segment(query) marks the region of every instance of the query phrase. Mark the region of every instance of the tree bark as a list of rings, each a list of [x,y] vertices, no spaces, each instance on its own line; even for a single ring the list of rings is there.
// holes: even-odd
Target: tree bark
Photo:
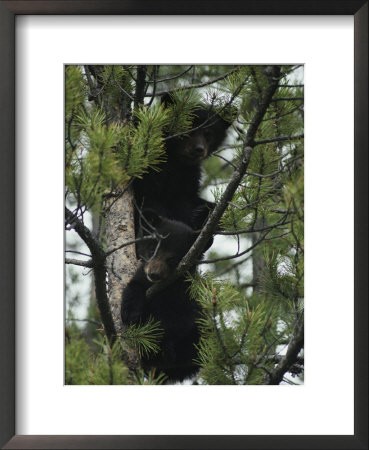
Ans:
[[[120,189],[106,199],[105,204],[105,234],[107,246],[107,254],[106,263],[108,278],[108,290],[109,302],[115,328],[117,334],[122,333],[122,326],[120,314],[122,291],[136,270],[136,254],[134,245],[125,246],[109,254],[113,250],[126,242],[135,240],[133,201],[132,188],[120,185]],[[103,105],[106,112],[106,120],[107,124],[123,122],[130,113],[132,97],[130,92],[123,93],[118,99],[111,95],[108,90],[104,89],[104,81],[101,75],[102,65],[85,66],[86,74],[92,97],[98,105]],[[91,79],[91,74],[95,79],[95,86]],[[112,69],[112,77],[114,77],[113,68]]]
[[[133,244],[118,249],[112,253],[107,258],[108,285],[109,293],[109,302],[117,335],[123,332],[120,312],[121,306],[122,291],[129,281],[137,269],[137,262],[136,258],[135,245]],[[105,207],[106,229],[106,241],[108,244],[107,253],[125,243],[135,239],[133,197],[133,193],[131,188],[126,188],[119,197],[110,197],[106,202]]]

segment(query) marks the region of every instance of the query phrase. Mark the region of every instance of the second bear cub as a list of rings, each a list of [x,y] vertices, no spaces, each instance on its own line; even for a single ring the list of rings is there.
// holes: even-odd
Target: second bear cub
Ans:
[[[192,245],[198,234],[184,223],[160,217],[153,211],[145,211],[144,216],[148,226],[152,226],[162,238],[160,241],[152,240],[143,241],[138,247],[138,253],[143,262],[123,292],[122,298],[121,313],[123,324],[127,326],[133,324],[141,325],[146,323],[151,319],[159,323],[164,333],[160,344],[160,350],[157,354],[152,353],[143,356],[141,362],[144,370],[156,368],[157,372],[163,372],[171,381],[180,381],[195,374],[198,368],[194,360],[197,356],[196,345],[199,341],[199,333],[197,320],[200,316],[201,310],[197,302],[189,296],[189,283],[183,276],[150,298],[146,298],[146,292],[153,284],[167,279],[172,275],[180,261]]]

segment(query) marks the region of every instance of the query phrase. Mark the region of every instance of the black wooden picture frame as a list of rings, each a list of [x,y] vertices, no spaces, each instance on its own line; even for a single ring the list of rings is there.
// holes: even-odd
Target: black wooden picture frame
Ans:
[[[229,0],[225,1],[203,0],[128,0],[16,1],[0,1],[0,198],[2,209],[0,220],[0,296],[0,445],[8,449],[68,449],[95,449],[99,448],[120,449],[244,449],[368,449],[368,189],[368,1],[362,0]],[[355,384],[354,401],[354,435],[340,436],[297,436],[293,435],[275,436],[238,435],[226,436],[135,436],[131,435],[117,436],[100,435],[96,436],[16,436],[15,431],[15,296],[16,291],[15,268],[15,218],[15,16],[22,14],[124,14],[191,14],[222,15],[226,14],[263,15],[354,15],[355,69],[354,110],[355,114],[354,137],[355,222],[354,261],[355,352],[354,377]]]

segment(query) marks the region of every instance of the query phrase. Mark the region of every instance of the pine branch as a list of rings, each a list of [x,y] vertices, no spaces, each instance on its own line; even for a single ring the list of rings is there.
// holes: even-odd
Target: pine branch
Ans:
[[[273,369],[267,377],[268,381],[266,384],[273,385],[278,385],[282,381],[285,374],[294,365],[299,361],[298,355],[303,347],[304,343],[304,323],[297,325],[295,334],[292,337],[288,346],[286,355],[282,358],[278,365]]]
[[[280,86],[279,84],[279,87],[284,88],[304,88],[304,84],[297,84],[291,85],[287,84],[285,85],[281,84]]]
[[[73,250],[65,250],[66,253],[73,253],[88,257],[89,257],[90,259],[91,255],[81,252]]]
[[[293,108],[287,112],[283,113],[280,113],[270,117],[263,119],[262,122],[265,122],[274,121],[283,117],[285,117],[292,114],[296,111],[300,111],[302,106],[301,103],[300,105]],[[251,123],[250,122],[242,120],[241,120],[239,116],[237,119],[237,123],[245,125],[249,125]],[[242,135],[243,130],[241,129],[238,130],[241,132]]]
[[[254,146],[263,144],[267,143],[278,142],[293,140],[298,140],[304,138],[304,134],[299,134],[301,135],[289,136],[281,136],[268,139],[261,140],[257,141],[254,142]]]
[[[212,84],[223,79],[224,79],[239,69],[239,66],[237,66],[230,71],[209,81],[208,81],[201,83],[195,84],[191,84],[186,86],[182,86],[179,88],[163,91],[156,93],[157,97],[166,94],[170,94],[180,90],[194,89],[204,87]],[[153,94],[148,93],[145,97],[149,97],[153,95]]]
[[[103,80],[101,74],[101,70],[103,70],[103,66],[95,65],[90,66],[84,66],[88,82],[91,92],[91,98],[99,107],[103,106],[106,117],[106,124],[108,125],[119,122],[126,117],[131,108],[130,104],[132,97],[129,92],[125,91],[114,78],[114,65],[111,69],[107,82]],[[112,78],[115,85],[116,85],[124,92],[125,96],[123,96],[117,104],[116,100],[109,93],[106,88],[111,83]],[[91,76],[95,77],[96,83],[96,88],[94,85]]]
[[[220,272],[216,272],[216,276],[219,277],[220,277],[226,274],[235,269],[236,269],[241,265],[247,261],[252,257],[252,255],[248,255],[247,257],[241,260],[237,261]]]
[[[252,145],[259,126],[278,87],[280,76],[280,68],[277,66],[273,66],[273,76],[257,109],[253,119],[249,127],[244,141],[243,150],[240,160],[220,200],[210,215],[205,225],[198,238],[180,263],[173,277],[165,282],[156,284],[148,290],[147,295],[149,298],[154,294],[170,284],[180,276],[185,274],[196,262],[215,231],[219,221],[227,207],[243,178],[247,170],[253,150]]]
[[[258,245],[265,240],[266,240],[266,236],[270,233],[271,230],[268,230],[256,241],[249,247],[245,250],[241,252],[237,252],[236,254],[230,256],[226,256],[208,260],[205,260],[197,261],[198,264],[210,264],[215,263],[220,261],[224,261],[234,259],[244,255],[248,253],[252,250]]]
[[[189,133],[193,133],[193,132],[203,128],[208,124],[211,124],[212,120],[218,118],[216,117],[220,114],[233,103],[234,99],[235,99],[242,89],[246,80],[242,82],[241,82],[236,89],[229,100],[216,112],[215,112],[211,115],[203,122],[198,126],[182,132],[177,133],[173,135],[168,136],[163,139],[165,143],[165,141],[185,135]]]
[[[132,101],[134,101],[134,97],[128,92],[124,89],[116,79],[114,73],[113,69],[112,71],[112,74],[113,80],[115,84],[124,94],[126,96]]]
[[[304,97],[280,97],[272,100],[272,102],[287,101],[304,101]]]
[[[148,83],[152,83],[156,84],[162,82],[170,81],[181,77],[191,70],[194,66],[192,65],[191,64],[188,68],[179,74],[177,75],[155,80],[150,80],[146,82]],[[160,67],[159,65],[158,68]],[[154,96],[154,93],[153,94]]]
[[[263,178],[274,178],[278,175],[282,173],[286,172],[286,169],[289,169],[292,165],[296,163],[296,161],[302,161],[303,157],[299,156],[295,158],[289,158],[288,161],[284,162],[282,167],[278,170],[275,171],[271,173],[265,174],[258,173],[247,171],[246,174],[252,176],[262,179]],[[274,183],[267,186],[270,187],[275,188],[275,184]],[[272,192],[272,190],[271,189],[268,193]]]
[[[108,339],[111,344],[114,343],[116,333],[108,299],[108,295],[106,285],[106,258],[105,253],[99,241],[95,238],[91,232],[79,219],[75,214],[66,207],[65,208],[65,222],[73,228],[88,247],[91,253],[93,264],[93,268],[97,303],[99,308],[102,322]]]
[[[284,219],[288,216],[286,216],[277,222],[268,226],[257,228],[252,227],[248,229],[242,229],[230,231],[218,231],[214,234],[221,235],[234,235],[250,233],[265,231],[280,227],[280,226],[289,224],[292,221],[284,221]]]

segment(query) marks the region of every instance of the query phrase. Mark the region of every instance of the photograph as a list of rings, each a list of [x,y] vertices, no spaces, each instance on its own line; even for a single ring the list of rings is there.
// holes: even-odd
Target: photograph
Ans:
[[[294,388],[304,384],[304,65],[300,63],[276,65],[267,63],[254,65],[165,64],[161,65],[113,64],[64,64],[65,304],[64,385],[288,385]]]
[[[1,222],[2,275],[0,279],[0,347],[0,449],[225,449],[368,449],[368,213],[368,0],[308,1],[273,0],[217,2],[206,1],[87,0],[0,0],[0,175],[3,210]]]

